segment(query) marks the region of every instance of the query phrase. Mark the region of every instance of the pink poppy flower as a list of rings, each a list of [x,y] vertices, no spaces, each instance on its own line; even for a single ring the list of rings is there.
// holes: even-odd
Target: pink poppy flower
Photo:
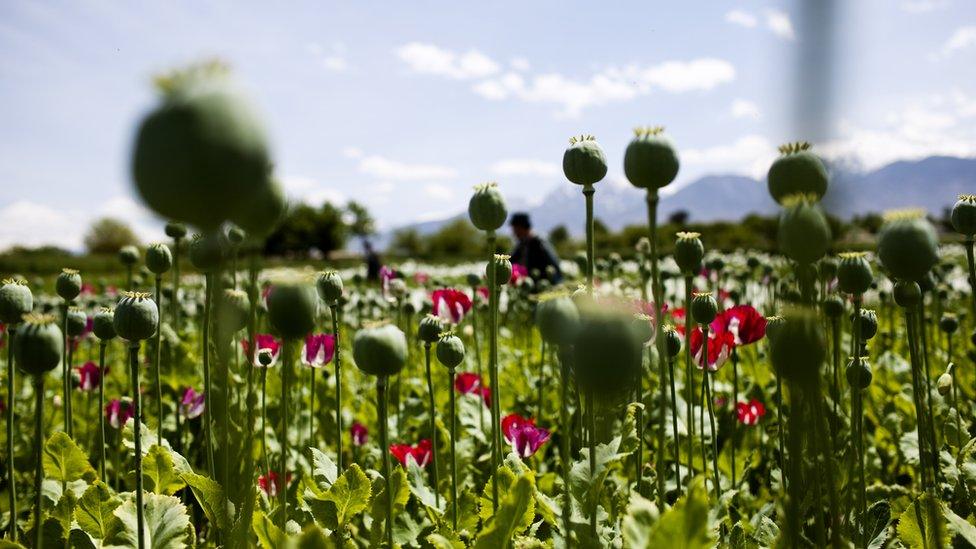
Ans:
[[[748,403],[744,402],[737,403],[736,409],[738,422],[747,425],[755,425],[763,418],[766,413],[766,408],[761,402],[756,399],[751,399]]]
[[[723,330],[709,329],[707,363],[709,371],[717,371],[724,364],[731,354],[732,350],[735,346],[735,339],[733,333]],[[696,327],[691,334],[690,345],[695,362],[699,369],[702,369],[705,361],[702,357],[702,344],[703,342],[702,331],[700,327]]]
[[[747,345],[760,340],[765,336],[766,324],[766,319],[750,305],[740,305],[721,312],[711,324],[711,329],[731,332],[734,337],[735,345]]]
[[[460,373],[455,376],[454,384],[455,390],[462,394],[470,394],[479,391],[482,386],[482,381],[479,375],[475,373]]]
[[[455,324],[459,323],[467,312],[471,310],[472,304],[470,298],[465,293],[453,288],[447,288],[436,290],[432,293],[432,310],[433,314],[442,318]]]
[[[477,296],[480,296],[481,299],[486,302],[490,299],[490,293],[488,288],[483,286],[476,289]]]
[[[385,296],[389,288],[390,281],[396,278],[397,274],[394,269],[384,265],[380,267],[379,275],[381,282],[382,290]]]
[[[418,271],[414,275],[414,280],[417,285],[424,285],[430,280],[430,276],[427,273]]]
[[[87,282],[83,282],[80,291],[80,296],[90,296],[96,294],[95,288],[93,284]]]
[[[77,370],[80,379],[79,384],[79,388],[83,391],[88,391],[96,389],[100,386],[103,376],[103,372],[99,369],[98,365],[91,361],[89,361],[80,366]]]
[[[550,437],[550,432],[546,429],[536,426],[534,420],[530,418],[525,418],[516,414],[508,414],[502,421],[502,431],[505,438],[512,446],[513,450],[522,458],[531,457]]]
[[[106,419],[111,427],[118,429],[122,428],[128,420],[134,416],[134,412],[131,400],[127,398],[115,399],[111,401],[106,405],[105,410]]]
[[[281,350],[281,343],[270,334],[256,334],[255,338],[257,343],[257,352],[267,349],[272,357],[272,361],[269,367],[275,365]],[[241,339],[241,345],[246,358],[250,356],[250,342],[246,339]],[[257,359],[257,353],[255,353],[255,359],[253,365],[256,367],[263,367]]]
[[[389,451],[403,466],[407,466],[407,460],[412,459],[421,467],[426,467],[431,460],[432,456],[432,445],[430,439],[423,439],[413,446],[406,444],[394,444],[390,445]]]
[[[490,408],[491,406],[492,396],[491,387],[482,387],[480,391],[480,396],[481,396],[485,406]]]
[[[274,471],[268,471],[267,475],[260,475],[258,478],[258,487],[270,498],[277,498],[278,490],[282,488],[279,475]],[[292,479],[292,474],[288,473],[286,476],[286,484],[290,483]]]
[[[311,334],[306,337],[302,357],[303,364],[315,368],[319,368],[330,363],[334,356],[336,341],[335,335],[330,334]]]
[[[203,414],[205,406],[205,394],[202,392],[197,392],[191,387],[187,387],[184,392],[180,405],[180,413],[187,419],[193,419]]]
[[[350,428],[350,433],[354,446],[364,446],[368,441],[368,429],[362,424],[358,422],[354,422]]]
[[[512,272],[509,283],[511,285],[515,285],[521,280],[529,276],[528,270],[526,266],[516,263],[512,263]]]

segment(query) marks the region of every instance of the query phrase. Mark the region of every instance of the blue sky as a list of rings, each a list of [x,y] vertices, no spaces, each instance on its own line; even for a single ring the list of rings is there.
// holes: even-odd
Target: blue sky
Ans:
[[[680,149],[682,168],[676,186],[707,173],[763,174],[780,142],[811,138],[792,118],[797,53],[812,44],[798,1],[611,2],[287,2],[80,2],[2,2],[0,13],[0,245],[53,243],[76,249],[90,220],[109,213],[131,222],[145,240],[160,238],[159,223],[139,205],[130,189],[127,166],[133,126],[156,99],[149,81],[155,72],[214,55],[227,61],[262,111],[273,139],[277,169],[292,199],[313,202],[354,199],[367,203],[384,229],[463,210],[473,184],[494,179],[515,204],[538,201],[555,186],[564,184],[559,163],[569,135],[594,133],[607,152],[611,167],[608,184],[622,184],[621,157],[634,125],[664,125]],[[836,109],[823,117],[827,133],[816,137],[820,151],[872,168],[893,160],[939,154],[976,156],[976,4],[970,0],[854,0],[838,2],[834,76],[827,87]]]

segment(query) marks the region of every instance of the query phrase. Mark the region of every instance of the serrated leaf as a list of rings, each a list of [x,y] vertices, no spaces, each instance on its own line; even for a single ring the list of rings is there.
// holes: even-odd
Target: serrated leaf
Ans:
[[[459,540],[453,540],[439,533],[434,533],[426,536],[426,541],[435,549],[465,549],[464,543]]]
[[[570,482],[571,492],[575,499],[581,504],[582,510],[587,516],[595,512],[603,484],[611,469],[612,465],[631,454],[633,449],[621,448],[623,439],[619,435],[608,443],[597,445],[595,452],[595,469],[591,475],[588,453],[589,447],[583,454],[583,459],[573,463],[570,473]]]
[[[285,534],[273,523],[273,521],[260,511],[256,511],[253,515],[252,522],[252,528],[262,548],[267,549],[277,549],[283,545],[286,538]]]
[[[142,463],[143,477],[149,481],[146,489],[159,494],[172,495],[186,484],[175,467],[172,454],[162,446],[154,445],[149,449]]]
[[[378,546],[383,539],[384,533],[384,525],[386,518],[386,483],[382,476],[378,476],[372,480],[371,492],[374,496],[369,511],[372,521],[370,536],[370,546]],[[390,478],[393,496],[393,511],[394,537],[399,529],[410,528],[404,521],[409,519],[409,515],[400,515],[410,498],[410,490],[404,470],[400,466],[392,469]]]
[[[866,511],[867,515],[864,520],[864,527],[869,541],[868,548],[881,548],[888,537],[888,525],[891,519],[891,513],[890,504],[884,500],[873,503]]]
[[[162,446],[171,456],[175,470],[180,473],[192,473],[193,471],[187,459],[173,449],[167,439],[162,438]],[[141,448],[144,459],[152,447],[156,445],[159,441],[156,431],[148,427],[144,424],[140,424],[140,428]],[[126,423],[123,429],[123,445],[129,450],[135,450],[134,437],[134,419],[129,419]]]
[[[46,478],[64,483],[80,480],[91,482],[95,480],[96,473],[84,451],[80,449],[74,441],[63,432],[57,432],[50,437],[44,445],[43,460],[43,469]]]
[[[325,533],[315,524],[309,524],[303,530],[299,536],[289,541],[288,545],[288,549],[331,549],[337,546],[331,538],[326,537]]]
[[[371,486],[368,478],[357,464],[353,464],[340,475],[326,492],[320,495],[306,494],[306,500],[316,521],[326,528],[343,531],[350,520],[367,509],[371,496]]]
[[[949,531],[961,537],[972,546],[976,548],[976,526],[974,526],[948,508],[948,506],[942,505],[944,516],[946,520]]]
[[[532,473],[527,471],[519,476],[506,492],[504,497],[499,502],[498,508],[476,540],[474,548],[487,549],[504,548],[509,547],[514,537],[525,529],[522,525],[524,517],[534,503],[535,482]]]
[[[407,461],[408,474],[411,490],[413,494],[423,505],[440,513],[443,512],[442,506],[438,507],[436,496],[427,484],[425,469],[420,466],[415,460],[411,459]]]
[[[315,448],[310,448],[313,458],[313,478],[322,491],[326,491],[336,482],[338,475],[338,470],[336,465],[329,457],[319,450]]]
[[[924,494],[910,504],[899,517],[897,531],[899,539],[909,547],[942,547],[947,545],[949,540],[943,518],[940,502],[928,494]]]
[[[652,502],[633,492],[627,513],[622,522],[622,535],[628,547],[640,548],[649,546],[651,529],[659,517],[658,509]]]
[[[190,518],[184,505],[175,497],[150,493],[146,493],[144,499],[144,536],[145,546],[150,549],[182,549],[192,542]],[[137,545],[137,515],[134,497],[115,509],[114,514],[121,522],[121,530],[112,540],[132,548]]]
[[[507,465],[498,468],[498,487],[500,500],[499,505],[501,504],[501,500],[517,481],[516,473]],[[486,483],[480,499],[480,511],[479,515],[486,524],[494,513],[492,500],[493,490],[492,480],[490,477],[487,483]],[[531,524],[534,517],[535,509],[535,497],[525,510],[519,522],[519,531],[523,530]],[[534,475],[525,466],[520,466],[522,475],[527,474],[533,475],[533,488],[534,486]]]
[[[693,483],[691,488],[686,495],[678,499],[673,506],[661,515],[659,520],[653,525],[647,539],[647,544],[642,547],[648,548],[667,547],[693,549],[705,549],[714,547],[715,543],[707,519],[709,508],[708,501],[703,483],[700,478]]]
[[[231,512],[228,508],[228,503],[224,495],[223,488],[215,481],[207,477],[193,473],[184,473],[180,475],[182,479],[190,488],[195,498],[203,510],[208,520],[225,533],[229,528]]]
[[[82,530],[96,540],[105,540],[110,538],[118,532],[121,527],[119,520],[114,514],[114,510],[122,504],[121,499],[114,495],[108,487],[102,481],[97,481],[88,488],[80,499],[74,513],[74,519]]]
[[[64,492],[55,506],[49,510],[48,517],[58,520],[64,532],[69,532],[74,517],[74,513],[77,503],[77,499],[72,492],[69,490]]]

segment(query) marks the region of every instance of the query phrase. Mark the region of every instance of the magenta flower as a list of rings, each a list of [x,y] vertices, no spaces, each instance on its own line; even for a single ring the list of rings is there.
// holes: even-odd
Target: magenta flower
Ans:
[[[310,334],[306,337],[302,357],[303,364],[314,368],[318,368],[328,364],[332,361],[335,351],[336,339],[334,335],[330,334]]]
[[[105,411],[106,418],[110,426],[117,429],[122,428],[128,420],[134,416],[134,411],[131,401],[127,398],[115,399],[106,404]]]
[[[379,274],[381,281],[382,291],[385,296],[388,291],[390,281],[397,277],[397,273],[394,269],[384,265],[380,269]]]
[[[481,377],[476,373],[471,373],[464,372],[456,374],[454,382],[455,390],[462,394],[471,394],[479,391],[482,385]]]
[[[364,446],[368,441],[368,429],[362,424],[357,421],[353,423],[350,429],[350,433],[354,446]]]
[[[510,414],[502,419],[502,431],[505,438],[512,446],[513,450],[522,458],[527,458],[535,454],[538,449],[550,438],[550,432],[546,429],[536,426],[534,420],[530,418],[525,418],[516,414]]]
[[[432,310],[433,314],[442,318],[455,324],[459,323],[463,318],[465,314],[471,310],[472,304],[471,300],[467,294],[459,290],[451,288],[435,290],[432,294]]]
[[[270,498],[274,498],[278,495],[278,490],[282,488],[282,483],[279,475],[274,471],[270,471],[265,475],[260,475],[258,478],[258,487]],[[291,472],[286,475],[286,484],[291,482],[292,478]]]
[[[83,391],[88,391],[96,389],[100,386],[103,376],[103,372],[99,369],[98,365],[91,361],[89,361],[80,366],[77,370],[80,379],[79,388]]]
[[[257,343],[257,352],[267,349],[272,357],[272,361],[269,367],[275,364],[279,355],[281,347],[281,343],[270,334],[256,334],[255,338]],[[250,345],[248,339],[241,339],[241,346],[246,357],[250,357]],[[263,367],[257,359],[257,353],[255,354],[253,366],[257,367]]]
[[[516,263],[512,263],[512,274],[510,278],[509,284],[515,286],[521,280],[529,276],[528,270],[526,266]]]
[[[432,458],[432,442],[428,439],[422,439],[417,444],[412,446],[408,444],[391,444],[389,448],[390,453],[404,466],[407,466],[407,460],[412,458],[421,468],[426,467]]]
[[[191,387],[187,387],[184,392],[180,405],[180,412],[183,417],[187,419],[193,419],[198,417],[203,414],[205,406],[205,396],[203,392],[198,393]]]

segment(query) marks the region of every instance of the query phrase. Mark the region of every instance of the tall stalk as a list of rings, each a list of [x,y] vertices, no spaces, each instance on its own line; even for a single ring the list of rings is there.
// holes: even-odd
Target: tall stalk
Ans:
[[[71,436],[70,397],[70,368],[71,356],[68,333],[67,329],[69,302],[65,300],[62,304],[62,324],[64,357],[62,363],[62,391],[64,432]]]
[[[451,454],[452,510],[452,524],[453,530],[457,531],[458,511],[457,470],[456,445],[457,418],[456,407],[456,397],[453,385],[456,374],[455,368],[449,368],[449,376],[451,389],[449,391],[449,410],[451,418],[451,425],[450,432],[451,438],[450,442]]]
[[[202,334],[202,356],[204,375],[204,398],[205,402],[204,413],[204,431],[207,465],[209,474],[212,479],[216,479],[215,468],[212,426],[212,386],[210,366],[210,338],[212,307],[213,275],[207,271],[205,275],[204,295],[204,306]]]
[[[104,400],[105,370],[105,357],[107,342],[102,339],[99,343],[99,365],[100,379],[98,391],[98,405],[99,431],[99,441],[98,445],[100,454],[99,468],[100,478],[103,483],[106,482],[106,475],[105,471],[106,459],[106,454]]]
[[[333,333],[335,340],[334,363],[334,372],[336,388],[335,413],[336,429],[337,459],[338,470],[343,470],[343,424],[341,412],[342,408],[342,388],[341,365],[341,345],[339,327],[339,316],[338,303],[330,305]]]
[[[44,420],[44,374],[34,376],[35,407],[34,438],[35,460],[34,497],[35,526],[34,531],[34,548],[43,548],[42,540],[43,528],[43,496],[42,492],[43,470],[43,457],[42,450],[44,442],[43,424]]]
[[[282,422],[280,434],[281,456],[279,471],[279,478],[280,482],[278,493],[279,517],[280,523],[279,528],[284,529],[288,519],[287,494],[288,463],[289,443],[288,439],[290,399],[293,364],[293,349],[295,342],[285,338],[283,342],[282,385],[281,401],[282,409]]]
[[[129,345],[130,377],[132,384],[133,426],[134,434],[135,456],[136,501],[137,513],[137,532],[139,549],[145,549],[144,528],[144,513],[142,463],[141,422],[141,402],[139,361],[138,357],[139,351],[139,341],[132,341]]]
[[[598,540],[597,533],[597,514],[600,490],[600,486],[593,486],[596,482],[595,472],[596,468],[596,441],[595,412],[595,402],[594,395],[592,390],[587,390],[587,411],[586,415],[588,419],[589,438],[588,459],[589,463],[590,485],[595,490],[594,505],[590,515],[590,535],[592,540]]]
[[[16,543],[18,535],[17,528],[17,508],[14,457],[14,420],[15,396],[15,379],[16,375],[13,350],[16,328],[16,324],[12,324],[7,327],[7,401],[6,427],[7,443],[7,473],[10,517],[9,522],[9,539]]]
[[[730,442],[731,456],[731,486],[734,490],[736,486],[736,462],[737,440],[737,429],[738,421],[732,421]],[[737,350],[734,346],[731,353],[731,360],[733,379],[733,411],[738,404],[739,394],[739,377],[738,364],[739,360]]]
[[[478,293],[477,287],[472,285],[472,307],[471,311],[472,329],[472,337],[474,346],[477,371],[480,384],[484,378],[483,369],[483,362],[479,338],[479,330],[476,300]],[[485,431],[483,407],[479,407],[479,417],[481,432]]]
[[[657,351],[658,376],[660,389],[659,405],[658,444],[657,454],[658,504],[660,508],[664,510],[665,500],[665,476],[666,472],[665,463],[665,418],[668,397],[664,380],[667,376],[666,371],[665,358],[666,352],[661,332],[661,316],[662,291],[658,266],[657,223],[658,195],[657,188],[648,188],[646,196],[650,242],[651,279],[654,323],[654,340]]]
[[[501,396],[498,380],[497,349],[497,325],[498,291],[496,280],[495,258],[494,258],[496,238],[494,231],[490,231],[487,236],[489,252],[489,261],[487,270],[489,290],[489,369],[491,396],[492,446],[492,499],[493,511],[497,511],[498,503],[498,477],[497,473],[501,459],[500,436],[500,421],[498,404]]]
[[[591,296],[593,292],[594,264],[595,249],[594,236],[593,196],[596,191],[591,184],[584,185],[582,192],[585,198],[585,216],[586,246],[587,262],[586,269],[587,291]]]
[[[267,407],[266,403],[267,385],[267,378],[268,368],[264,366],[261,370],[261,428],[262,450],[265,474],[270,474],[270,460],[268,451],[267,436]]]
[[[969,275],[969,280],[971,292],[971,313],[973,318],[976,318],[976,259],[974,259],[974,247],[976,247],[976,238],[972,235],[968,235],[965,239],[964,246],[966,250]]]
[[[431,431],[432,449],[432,478],[436,505],[440,507],[439,481],[438,474],[438,444],[437,431],[435,417],[435,408],[433,386],[431,371],[431,344],[428,342],[424,342],[425,361],[429,408],[429,426]]]
[[[685,343],[686,389],[687,393],[686,404],[686,421],[688,433],[688,474],[687,478],[689,487],[694,476],[693,452],[694,432],[694,415],[693,404],[695,399],[694,376],[692,361],[692,354],[690,342],[692,327],[692,316],[690,310],[692,298],[692,289],[693,279],[692,275],[686,275],[684,280],[685,294],[685,329],[684,333]]]
[[[163,434],[163,417],[164,419],[162,394],[161,373],[161,329],[157,329],[155,335],[155,351],[154,355],[155,377],[155,383],[157,406],[158,411],[157,418],[157,444],[162,446]],[[155,299],[157,304],[161,304],[161,286],[162,278],[160,274],[155,277]]]
[[[865,527],[866,513],[866,495],[863,426],[863,409],[862,390],[860,386],[851,386],[852,410],[852,434],[855,439],[854,449],[857,461],[858,477],[857,499],[858,511],[857,529],[856,530],[859,548],[866,549],[868,541]],[[861,328],[861,314],[862,296],[858,294],[853,294],[853,301],[852,341],[851,346],[853,366],[860,373],[861,354],[860,350]],[[839,319],[834,319],[835,331],[835,347],[839,347]],[[839,352],[835,350],[835,362],[837,361]]]
[[[680,465],[680,449],[677,419],[677,407],[675,381],[674,358],[669,356],[668,361],[668,367],[670,391],[671,411],[674,451],[674,465],[677,491],[680,493],[681,482]]]
[[[171,301],[171,311],[173,327],[177,334],[181,333],[180,330],[180,304],[179,299],[180,277],[180,256],[181,238],[174,238],[173,259],[173,293]]]
[[[711,388],[711,371],[708,364],[708,341],[710,326],[706,324],[701,325],[702,335],[702,355],[703,379],[707,409],[710,423],[710,436],[712,443],[712,464],[714,472],[714,485],[716,501],[719,501],[721,489],[717,459],[718,452],[716,428],[713,407],[713,398]]]
[[[394,549],[392,525],[393,515],[392,507],[393,497],[392,493],[391,470],[389,454],[388,427],[387,376],[378,376],[377,381],[377,393],[378,417],[380,436],[380,452],[382,456],[383,475],[385,480],[386,515],[385,526],[385,532],[388,549]]]
[[[563,487],[562,515],[565,540],[565,547],[570,547],[571,534],[572,498],[570,487],[571,456],[570,447],[570,436],[568,409],[569,405],[569,385],[570,369],[568,359],[568,350],[561,346],[557,353],[557,359],[560,365],[560,425],[562,430],[560,434]]]

